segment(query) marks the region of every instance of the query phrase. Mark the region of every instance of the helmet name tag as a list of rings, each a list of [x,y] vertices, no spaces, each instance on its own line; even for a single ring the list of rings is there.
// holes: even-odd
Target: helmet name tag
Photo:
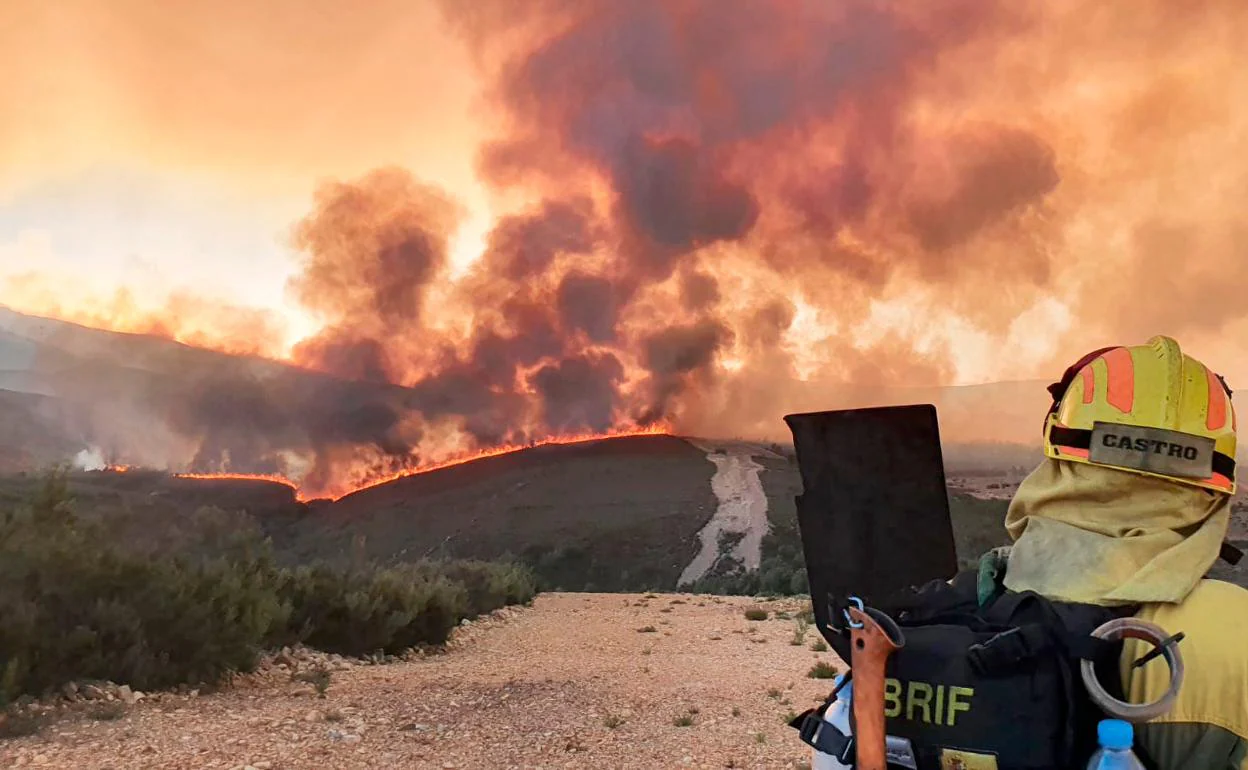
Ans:
[[[1089,460],[1093,463],[1132,469],[1161,475],[1185,478],[1205,479],[1212,476],[1215,443],[1213,439],[1165,429],[1100,422],[1096,422],[1093,427],[1089,449]]]

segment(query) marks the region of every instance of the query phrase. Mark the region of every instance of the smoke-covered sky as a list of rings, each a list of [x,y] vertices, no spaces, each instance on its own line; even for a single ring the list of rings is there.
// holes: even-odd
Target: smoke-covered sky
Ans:
[[[1232,380],[1247,382],[1245,276],[1248,266],[1248,52],[1248,6],[1237,0],[1071,0],[1022,2],[862,0],[491,0],[347,4],[304,0],[189,2],[9,0],[0,10],[0,303],[113,328],[154,331],[202,346],[279,357],[344,378],[407,385],[424,428],[450,424],[483,445],[512,435],[665,421],[692,432],[760,433],[785,411],[817,407],[829,390],[1050,377],[1087,349],[1169,333]]]
[[[183,0],[155,3],[138,0],[16,0],[0,4],[0,268],[7,278],[0,300],[83,312],[92,307],[101,323],[128,310],[164,308],[167,293],[178,292],[291,314],[300,309],[286,299],[285,280],[298,269],[289,245],[289,229],[309,207],[318,181],[356,175],[382,164],[400,164],[451,191],[473,209],[461,251],[470,255],[488,222],[489,202],[473,171],[473,150],[481,130],[471,114],[477,86],[466,47],[444,31],[438,10],[428,3],[379,0],[365,4],[292,0],[208,4]],[[197,316],[209,327],[229,318],[204,306]],[[306,332],[306,322],[296,319],[289,336]]]

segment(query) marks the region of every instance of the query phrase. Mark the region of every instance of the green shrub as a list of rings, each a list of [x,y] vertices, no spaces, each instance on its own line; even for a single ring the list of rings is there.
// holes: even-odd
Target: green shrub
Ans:
[[[532,572],[522,565],[513,563],[499,563],[471,560],[453,561],[424,561],[414,566],[416,572],[432,578],[440,576],[463,585],[467,592],[465,611],[472,617],[491,612],[501,607],[530,602],[537,592],[537,582]]]
[[[431,577],[425,570],[405,565],[387,568],[344,569],[321,564],[296,569],[282,575],[278,585],[278,595],[292,607],[291,623],[284,636],[272,643],[299,641],[317,649],[345,655],[361,656],[380,651],[390,654],[421,644],[442,644],[455,626],[466,615],[468,591],[463,586],[441,577]]]
[[[105,522],[76,517],[64,473],[48,475],[28,505],[0,512],[0,671],[0,707],[23,694],[39,695],[72,680],[110,680],[148,691],[180,684],[215,684],[234,672],[253,670],[262,650],[300,642],[325,651],[361,657],[381,650],[389,655],[421,644],[442,644],[459,621],[511,604],[530,601],[535,591],[534,578],[523,566],[477,562],[426,562],[381,568],[355,559],[346,567],[320,563],[282,570],[275,566],[270,545],[255,528],[219,526],[225,519],[210,510],[175,523],[184,547],[138,548]]]
[[[476,561],[425,561],[386,567],[366,564],[344,568],[327,564],[308,565],[281,573],[276,580],[276,592],[283,604],[291,608],[289,623],[268,638],[273,647],[301,642],[324,651],[353,656],[364,656],[380,651],[390,655],[420,645],[445,644],[452,630],[464,619],[473,618],[505,606],[530,602],[537,590],[533,574],[523,566],[507,563],[498,564]]]
[[[112,545],[104,526],[79,520],[73,513],[63,474],[49,476],[30,506],[8,511],[0,519],[0,635],[0,660],[7,661],[0,677],[0,704],[24,693],[39,693],[72,678],[120,680],[142,689],[215,680],[230,672],[254,668],[263,640],[273,626],[285,622],[285,610],[270,586],[276,571],[264,544],[241,541],[223,544],[219,553],[193,560],[174,555],[139,556]]]

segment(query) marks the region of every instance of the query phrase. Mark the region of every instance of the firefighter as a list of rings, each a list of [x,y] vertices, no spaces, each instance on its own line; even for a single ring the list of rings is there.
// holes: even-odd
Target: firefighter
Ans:
[[[1134,614],[1172,633],[1183,632],[1182,650],[1187,676],[1171,711],[1136,729],[1137,744],[1160,770],[1248,770],[1248,589],[1204,577],[1223,551],[1235,489],[1236,420],[1230,391],[1220,376],[1181,350],[1173,339],[1157,336],[1144,345],[1101,349],[1078,361],[1050,391],[1055,399],[1044,428],[1045,461],[1022,482],[1008,509],[1005,526],[1013,543],[1006,553],[1004,586],[1013,591],[1034,591],[1051,599],[1108,606],[1137,607]],[[1169,683],[1168,667],[1159,661],[1137,669],[1128,665],[1147,650],[1130,640],[1123,651],[1121,670],[1127,700],[1137,703],[1158,701]]]

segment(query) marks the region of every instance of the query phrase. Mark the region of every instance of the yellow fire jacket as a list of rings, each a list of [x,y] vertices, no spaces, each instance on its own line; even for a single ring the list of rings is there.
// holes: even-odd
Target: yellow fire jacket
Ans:
[[[1009,507],[1005,526],[1014,543],[1009,552],[1005,586],[1013,590],[1031,590],[1054,599],[1108,605],[1141,605],[1136,616],[1185,637],[1180,646],[1186,678],[1171,712],[1136,729],[1139,744],[1162,770],[1248,770],[1248,591],[1230,583],[1204,579],[1229,529],[1230,499],[1201,490],[1117,470],[1046,460],[1020,486]],[[1124,649],[1121,673],[1129,702],[1156,702],[1169,685],[1168,665],[1160,658],[1134,671],[1129,665],[1147,651],[1147,643],[1130,640]]]
[[[1136,726],[1137,740],[1162,770],[1248,770],[1248,590],[1229,583],[1203,579],[1180,604],[1162,603],[1145,605],[1136,615],[1172,633],[1184,632],[1185,636],[1180,645],[1186,676],[1173,709],[1150,723]],[[1137,670],[1129,665],[1149,649],[1149,644],[1130,639],[1124,647],[1121,670],[1128,701],[1135,703],[1158,701],[1169,685],[1169,673],[1165,660],[1157,659]]]

